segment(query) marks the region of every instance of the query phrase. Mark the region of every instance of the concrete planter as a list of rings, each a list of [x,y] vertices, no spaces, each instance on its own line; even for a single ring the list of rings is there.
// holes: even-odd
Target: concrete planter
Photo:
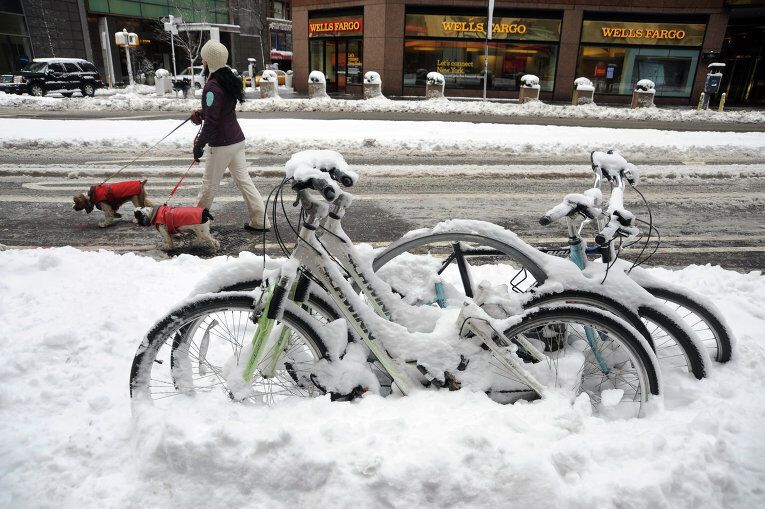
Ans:
[[[310,99],[328,98],[326,90],[326,83],[308,83],[308,94]]]
[[[521,86],[519,96],[519,103],[523,104],[529,102],[534,101],[538,101],[539,99],[540,88],[534,87]]]
[[[381,83],[366,83],[366,81],[363,85],[363,95],[364,99],[371,99],[383,96],[382,95],[381,88]]]
[[[654,103],[655,91],[652,90],[648,91],[634,90],[632,95],[631,108],[633,109],[647,107],[653,107]]]
[[[594,90],[577,90],[579,89],[573,91],[572,101],[572,105],[577,105],[590,104],[594,102]]]
[[[260,95],[261,99],[275,98],[279,97],[277,89],[277,83],[273,82],[268,82],[261,80],[260,85]]]

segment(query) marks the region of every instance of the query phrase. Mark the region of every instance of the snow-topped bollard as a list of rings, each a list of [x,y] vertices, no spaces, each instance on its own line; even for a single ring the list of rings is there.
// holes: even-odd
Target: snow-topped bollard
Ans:
[[[572,99],[572,105],[580,105],[593,103],[594,92],[595,88],[591,80],[586,77],[580,77],[574,80],[574,89]]]
[[[279,97],[277,89],[278,83],[278,78],[276,74],[273,70],[264,70],[262,73],[259,86],[260,88],[260,95],[261,99],[275,98]]]
[[[655,85],[653,81],[646,79],[642,79],[637,82],[632,95],[631,107],[632,109],[644,107],[654,107]]]
[[[172,79],[169,72],[165,69],[158,69],[155,73],[155,92],[157,96],[163,96],[168,93],[173,93],[173,86]]]
[[[519,98],[519,102],[522,104],[527,102],[539,100],[539,93],[541,88],[539,83],[539,79],[536,75],[526,74],[521,77],[521,84]]]
[[[437,99],[444,98],[445,80],[444,76],[440,73],[436,72],[429,72],[426,77],[426,99]]]
[[[309,74],[308,83],[309,99],[319,99],[328,98],[326,90],[326,79],[324,74],[320,71],[315,70]]]
[[[379,73],[372,71],[365,72],[363,83],[363,93],[364,99],[370,99],[382,97],[381,86],[382,82]]]

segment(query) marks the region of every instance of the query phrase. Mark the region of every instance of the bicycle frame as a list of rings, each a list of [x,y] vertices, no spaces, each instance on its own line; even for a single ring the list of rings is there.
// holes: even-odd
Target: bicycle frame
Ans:
[[[412,392],[420,386],[387,351],[375,332],[377,320],[392,321],[391,305],[400,300],[384,282],[359,257],[352,243],[342,229],[341,221],[351,196],[344,193],[338,197],[330,213],[326,204],[319,202],[303,189],[298,196],[307,215],[299,230],[297,245],[288,262],[282,265],[278,285],[266,295],[261,317],[243,373],[244,380],[250,382],[253,372],[266,348],[273,324],[279,319],[281,301],[289,291],[294,297],[297,289],[303,285],[302,279],[308,277],[319,282],[357,336],[369,349],[404,396]],[[471,322],[472,316],[468,315],[465,320],[471,331],[481,338],[497,356],[502,364],[516,373],[530,387],[542,397],[545,388],[528,372],[523,368],[520,359],[507,359],[516,354],[508,354],[494,341],[493,336],[503,337],[501,332],[491,328],[479,327]],[[369,301],[365,302],[343,276],[333,258],[347,271]],[[535,346],[522,339],[522,345],[529,354],[540,360],[547,358]],[[275,357],[283,351],[284,335],[283,330],[273,351]],[[475,314],[485,316],[478,306],[473,305]],[[430,382],[436,378],[420,371]],[[279,360],[271,358],[269,365],[274,367]],[[318,227],[327,233],[318,238]]]

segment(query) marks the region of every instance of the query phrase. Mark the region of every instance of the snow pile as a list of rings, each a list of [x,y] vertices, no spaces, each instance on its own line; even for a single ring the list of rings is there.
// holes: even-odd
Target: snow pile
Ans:
[[[264,70],[262,73],[261,77],[261,81],[263,82],[270,83],[276,83],[278,79],[275,71],[271,70]]]
[[[283,101],[274,101],[267,99],[248,100],[237,107],[242,111],[260,112],[283,111],[379,112],[418,114],[456,115],[460,114],[511,117],[573,118],[675,122],[753,123],[765,123],[765,112],[758,110],[741,110],[718,112],[711,110],[698,111],[689,107],[671,107],[631,109],[627,106],[607,106],[591,104],[583,106],[545,104],[535,101],[523,104],[485,101],[460,101],[453,98],[449,101],[404,100],[386,101],[371,101],[336,99],[332,101],[316,101],[309,99],[291,99]],[[154,88],[141,85],[139,89],[140,95],[98,90],[96,98],[79,98],[65,99],[0,94],[0,108],[17,108],[34,111],[96,110],[101,111],[171,111],[186,112],[194,108],[194,99],[155,97]],[[143,87],[148,89],[144,94]]]
[[[642,160],[683,161],[687,160],[726,161],[754,160],[759,162],[765,159],[765,137],[762,133],[665,131],[645,129],[620,129],[504,124],[413,121],[333,120],[274,119],[241,119],[240,123],[245,134],[248,153],[258,153],[280,155],[307,149],[332,148],[350,157],[432,155],[453,156],[465,159],[465,154],[489,154],[493,157],[530,157],[536,161],[563,158],[580,162],[588,160],[593,144],[618,149],[627,159],[636,157]],[[46,149],[87,149],[91,154],[103,150],[135,153],[137,149],[148,148],[178,125],[178,120],[145,121],[141,120],[66,120],[16,119],[6,118],[0,124],[0,149],[40,151]],[[188,123],[169,137],[153,150],[152,155],[167,154],[187,157],[189,144],[198,129]]]
[[[373,71],[369,71],[365,73],[364,78],[364,83],[373,84],[380,84],[382,83],[380,75],[377,72]]]
[[[580,77],[574,80],[574,86],[576,90],[581,91],[587,91],[594,92],[595,88],[592,82],[589,78],[585,77]]]
[[[654,82],[648,79],[641,79],[636,83],[635,90],[645,92],[651,93],[655,93],[655,86]]]
[[[187,255],[161,262],[136,256],[62,249],[0,252],[0,343],[5,359],[0,369],[0,507],[75,507],[88,508],[220,506],[249,507],[255,501],[264,507],[505,506],[509,499],[528,507],[708,507],[745,508],[765,505],[765,475],[760,465],[765,452],[765,439],[760,430],[765,409],[762,386],[765,279],[760,273],[740,274],[715,267],[692,266],[680,271],[650,270],[654,275],[709,295],[727,316],[739,340],[737,355],[728,365],[716,365],[712,377],[699,383],[684,376],[667,376],[665,406],[644,419],[608,422],[589,414],[589,405],[572,405],[555,399],[503,407],[476,393],[424,391],[405,399],[367,397],[356,403],[331,403],[328,398],[292,402],[272,408],[213,403],[203,398],[175,401],[171,411],[150,413],[132,420],[126,382],[134,351],[148,327],[210,271],[227,263],[224,257],[204,261]],[[103,298],[102,279],[110,282],[112,298]]]
[[[287,178],[293,178],[298,181],[305,181],[309,178],[327,178],[327,175],[322,175],[322,172],[327,172],[331,170],[339,170],[349,176],[355,184],[358,179],[358,174],[351,170],[341,154],[332,150],[308,150],[294,153],[286,164],[285,170]]]
[[[427,77],[426,75],[426,80],[429,85],[445,85],[445,77],[441,73],[435,72],[428,72]]]
[[[169,71],[165,69],[161,68],[155,71],[155,77],[158,78],[169,77],[170,75]]]
[[[308,78],[309,83],[320,83],[324,84],[326,83],[326,79],[324,74],[320,71],[312,71],[309,75],[309,80]]]
[[[531,74],[526,74],[521,77],[520,81],[524,87],[529,88],[540,89],[539,78],[538,76]]]

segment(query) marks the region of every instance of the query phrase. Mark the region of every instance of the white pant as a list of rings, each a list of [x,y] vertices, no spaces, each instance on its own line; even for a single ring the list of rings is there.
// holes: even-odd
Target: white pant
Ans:
[[[237,187],[242,194],[249,213],[249,225],[258,228],[270,228],[270,223],[267,218],[264,219],[265,206],[262,198],[252,181],[248,172],[245,156],[245,141],[233,145],[214,147],[207,147],[206,154],[205,168],[202,185],[198,198],[198,207],[210,208],[216,195],[221,179],[227,167]]]

